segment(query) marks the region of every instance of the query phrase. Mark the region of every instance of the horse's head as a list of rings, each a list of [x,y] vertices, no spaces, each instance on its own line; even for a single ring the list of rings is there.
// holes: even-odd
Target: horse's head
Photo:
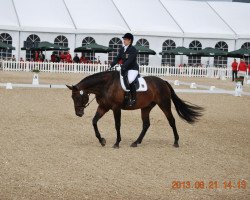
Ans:
[[[72,89],[72,98],[74,102],[75,112],[76,115],[80,117],[82,117],[84,113],[84,109],[89,100],[89,95],[85,92],[82,90],[81,90],[76,86],[70,86],[66,85],[71,91]]]

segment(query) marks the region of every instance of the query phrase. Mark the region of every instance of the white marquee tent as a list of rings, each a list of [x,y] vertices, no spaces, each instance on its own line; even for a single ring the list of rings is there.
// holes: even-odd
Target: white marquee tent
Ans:
[[[0,40],[6,40],[1,34],[6,33],[11,36],[11,44],[17,48],[12,53],[19,57],[25,57],[25,51],[20,51],[24,41],[32,34],[39,36],[40,40],[54,42],[56,37],[62,35],[66,38],[72,54],[75,47],[81,46],[83,39],[88,36],[92,37],[100,44],[108,46],[111,39],[115,37],[121,38],[122,34],[129,31],[135,35],[135,42],[142,38],[148,41],[151,48],[158,52],[162,51],[163,47],[163,43],[167,40],[173,40],[176,46],[187,46],[194,40],[199,40],[203,48],[210,46],[213,47],[220,41],[227,43],[229,51],[239,48],[245,43],[250,41],[250,4],[245,3],[223,2],[211,2],[156,0],[42,0],[0,0],[1,9],[0,16]],[[161,56],[159,54],[150,57],[150,64],[161,64]],[[107,60],[107,55],[101,55],[101,60]]]

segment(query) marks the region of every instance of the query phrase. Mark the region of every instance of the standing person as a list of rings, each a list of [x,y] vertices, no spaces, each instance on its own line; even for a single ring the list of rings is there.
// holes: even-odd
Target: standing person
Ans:
[[[70,52],[69,54],[69,50],[66,55],[66,62],[68,63],[72,63],[72,58]]]
[[[236,78],[237,80],[237,73],[238,63],[235,58],[234,61],[231,65],[232,67],[232,80],[233,82]]]
[[[35,54],[35,60],[34,58],[35,62],[37,62],[39,61],[39,51],[36,51]]]
[[[73,61],[76,63],[79,63],[80,61],[80,57],[79,59],[78,54],[75,54],[74,59],[73,57]]]
[[[45,60],[45,55],[42,51],[42,62],[46,61]]]
[[[243,85],[245,74],[246,76],[247,67],[245,62],[244,59],[241,59],[241,60],[238,67],[238,76],[240,79],[242,83],[242,85]]]
[[[15,55],[13,55],[11,60],[15,62],[16,60],[16,59]]]
[[[248,64],[248,75],[250,75],[250,61]]]
[[[65,61],[65,55],[63,51],[60,53],[60,61],[63,62]]]
[[[136,87],[134,83],[134,81],[139,73],[139,66],[137,63],[137,53],[138,53],[136,49],[132,44],[134,39],[133,35],[131,33],[127,33],[121,38],[123,38],[123,42],[124,46],[119,49],[119,51],[118,55],[111,64],[111,68],[115,66],[118,62],[122,62],[121,69],[121,74],[126,82],[129,84],[130,94],[131,98],[129,100],[128,105],[131,106],[135,105],[136,101]]]
[[[56,55],[54,51],[51,56],[51,62],[54,62],[52,63],[56,62]]]
[[[38,62],[43,62],[43,55],[41,51],[39,54]]]

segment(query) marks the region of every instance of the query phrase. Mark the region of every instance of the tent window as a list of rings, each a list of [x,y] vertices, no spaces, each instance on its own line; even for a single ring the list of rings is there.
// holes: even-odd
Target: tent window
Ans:
[[[64,47],[68,47],[68,40],[65,36],[61,35],[60,35],[56,37],[54,41],[54,44],[59,45]],[[57,54],[55,55],[59,55],[59,52],[61,51],[53,51]]]
[[[138,54],[137,59],[138,64],[141,65],[148,65],[149,63],[149,55],[143,54]],[[141,39],[137,41],[136,45],[148,47],[146,48],[149,48],[149,42],[145,39]]]
[[[162,55],[162,60],[161,64],[164,65],[175,66],[175,55]],[[163,43],[162,47],[162,51],[169,50],[176,48],[176,45],[174,41],[172,40],[167,40]]]
[[[0,41],[4,43],[12,45],[12,37],[7,33],[3,33],[1,34],[0,35]],[[0,58],[5,59],[10,59],[12,56],[12,50],[0,50]]]
[[[225,57],[215,56],[214,59],[214,66],[219,67],[227,67],[227,58]],[[227,52],[228,50],[228,46],[226,42],[222,41],[218,42],[215,46],[216,49],[222,50]]]
[[[201,57],[199,56],[188,56],[188,64],[193,66],[197,66],[201,65]],[[202,49],[202,45],[199,41],[195,40],[191,42],[189,46],[189,49],[196,50],[200,50]]]
[[[82,42],[82,46],[88,45],[89,44],[96,43],[95,39],[91,37],[87,37],[85,38],[84,38]],[[83,53],[83,56],[89,60],[93,60],[91,59],[92,55],[92,53]],[[93,55],[94,58],[96,56],[94,55]]]
[[[245,43],[241,46],[241,48],[250,49],[250,42],[247,42]],[[250,64],[250,57],[246,57],[245,60],[246,63],[249,64]]]
[[[34,34],[30,35],[29,35],[26,40],[27,43],[31,43],[40,42],[40,40],[39,36],[38,36]],[[27,50],[26,53],[26,60],[28,61],[34,59],[35,56],[33,54],[34,52]]]
[[[114,59],[118,54],[119,50],[122,46],[122,42],[121,39],[120,39],[116,37],[114,38],[112,38],[109,43],[109,47],[113,48],[115,50],[111,52],[108,54],[108,61],[109,63],[113,61]]]

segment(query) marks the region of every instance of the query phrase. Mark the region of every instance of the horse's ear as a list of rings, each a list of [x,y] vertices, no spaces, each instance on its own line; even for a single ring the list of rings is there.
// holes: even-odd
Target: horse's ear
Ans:
[[[73,86],[65,85],[71,90],[73,90]]]

